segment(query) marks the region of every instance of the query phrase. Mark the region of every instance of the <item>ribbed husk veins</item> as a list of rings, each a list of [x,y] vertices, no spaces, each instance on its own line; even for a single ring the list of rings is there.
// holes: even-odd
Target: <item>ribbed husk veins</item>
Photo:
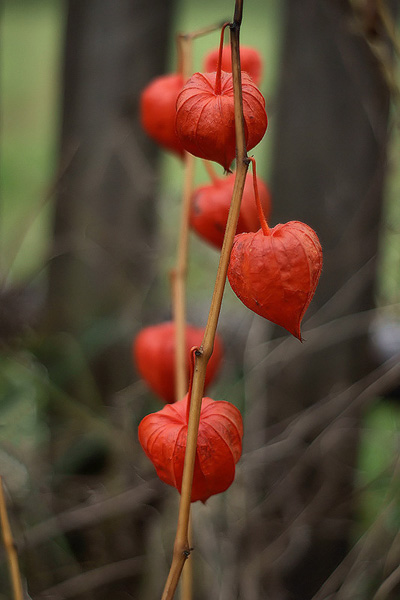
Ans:
[[[194,191],[191,199],[190,216],[190,225],[199,236],[217,248],[222,248],[226,225],[231,202],[235,178],[235,173],[219,179],[208,185],[201,186]],[[256,204],[254,198],[252,175],[247,174],[245,184],[236,233],[257,231],[260,226]],[[270,194],[268,188],[261,179],[257,177],[259,195],[264,214],[268,220],[270,210]]]
[[[135,339],[132,347],[134,362],[139,373],[151,389],[166,402],[170,403],[175,401],[175,353],[176,349],[175,332],[175,324],[169,321],[164,323],[147,327],[141,330]],[[209,385],[217,373],[223,357],[223,347],[221,339],[217,334],[215,339],[213,352],[207,366],[205,386]],[[188,324],[186,328],[185,351],[187,359],[187,372],[189,376],[189,369],[190,349],[194,346],[200,346],[204,335],[204,329]]]
[[[168,150],[181,156],[184,154],[184,149],[175,131],[175,125],[176,103],[178,95],[182,89],[184,84],[183,77],[179,74],[168,74],[156,78],[144,89],[141,95],[140,109],[141,121],[143,128],[150,137],[156,141],[159,145]]]
[[[256,313],[285,328],[296,337],[301,340],[300,324],[316,290],[322,268],[322,250],[317,235],[311,227],[298,221],[292,221],[285,224],[280,224],[271,229],[269,235],[265,235],[261,229],[255,233],[244,233],[235,237],[228,270],[228,278],[233,291],[246,306]]]
[[[257,86],[260,84],[262,75],[262,60],[258,51],[254,48],[241,45],[240,50],[241,71],[248,74]],[[217,66],[219,53],[219,48],[216,48],[208,53],[205,57],[204,62],[204,72],[212,72],[217,70]],[[230,45],[223,47],[221,66],[222,70],[230,73],[232,70],[231,49]]]
[[[202,401],[191,499],[192,503],[198,500],[204,502],[211,496],[225,491],[233,482],[235,474],[235,466],[241,456],[242,448],[243,426],[240,411],[231,403],[224,401],[215,401],[205,396]],[[167,405],[160,411],[147,415],[140,423],[138,433],[140,442],[146,454],[152,462],[161,480],[181,491],[183,468],[187,435],[187,408],[188,396],[186,395],[181,401]]]
[[[220,164],[228,171],[236,153],[233,82],[231,73],[221,72],[221,94],[215,93],[216,73],[195,73],[187,82],[178,96],[176,108],[176,132],[185,150],[200,158],[214,161]],[[244,114],[246,145],[248,151],[260,142],[267,128],[267,116],[265,110],[265,100],[253,81],[246,73],[242,73],[243,114]]]

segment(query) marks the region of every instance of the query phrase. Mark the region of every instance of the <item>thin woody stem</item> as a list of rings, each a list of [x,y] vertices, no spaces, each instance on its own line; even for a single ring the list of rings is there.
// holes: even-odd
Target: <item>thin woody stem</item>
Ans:
[[[189,421],[189,417],[191,400],[193,383],[193,379],[195,363],[195,357],[198,352],[200,352],[200,350],[197,346],[193,346],[190,351],[190,375],[189,379],[188,398],[186,413],[186,418],[187,424]]]
[[[226,27],[230,25],[229,21],[222,26],[220,38],[220,42],[218,58],[216,73],[215,86],[215,94],[220,96],[221,92],[221,87],[222,57],[224,41],[224,35]]]
[[[188,252],[189,224],[190,200],[193,188],[194,170],[195,160],[193,156],[185,152],[185,170],[181,214],[180,228],[179,233],[176,266],[172,273],[172,287],[173,309],[175,328],[175,345],[176,349],[175,362],[175,383],[176,400],[182,399],[187,390],[187,377],[185,347],[186,315],[186,295],[185,290],[187,274]]]
[[[266,236],[270,235],[270,229],[267,223],[263,209],[261,203],[259,195],[257,179],[256,170],[256,160],[252,157],[248,159],[252,162],[253,178],[253,186],[258,215],[261,226],[263,232]]]
[[[186,152],[184,158],[185,163],[180,224],[178,238],[176,265],[171,273],[173,313],[175,328],[175,399],[178,401],[183,398],[187,390],[187,375],[185,350],[186,326],[186,287],[188,256],[189,222],[190,202],[193,188],[195,160],[193,156]],[[183,78],[187,79],[192,69],[192,41],[188,36],[178,35],[180,54],[180,59]]]
[[[4,545],[6,552],[8,561],[13,592],[13,600],[23,600],[23,592],[18,562],[18,558],[8,518],[5,499],[3,489],[3,481],[0,475],[0,522],[3,538]]]
[[[184,48],[185,36],[181,34],[177,34],[175,39],[176,43],[177,59],[177,73],[184,77],[184,62],[185,64],[184,55]]]
[[[178,521],[172,563],[161,600],[172,600],[182,571],[183,566],[191,551],[188,539],[188,528],[194,467],[197,444],[197,439],[205,377],[207,364],[212,353],[225,285],[229,260],[237,225],[247,170],[249,164],[246,147],[242,101],[241,78],[239,47],[239,37],[243,0],[236,0],[235,13],[235,20],[231,26],[231,38],[233,78],[235,110],[235,125],[237,148],[237,168],[232,200],[223,243],[209,315],[202,344],[196,356],[188,428],[187,441],[183,473]]]
[[[195,161],[195,157],[186,152],[184,158],[185,163],[180,226],[179,230],[176,266],[172,273],[172,296],[175,331],[175,401],[181,400],[187,391],[186,346],[186,289],[188,252],[190,202],[193,189]],[[192,71],[192,41],[195,36],[178,36],[181,74],[184,80],[188,79]],[[181,589],[181,600],[191,600],[193,583],[192,564],[188,563],[184,570]],[[191,537],[191,532],[187,535]]]
[[[218,30],[224,25],[225,21],[222,22],[218,23],[217,23],[186,34],[186,37],[192,39],[192,40],[205,35],[209,33],[211,33],[217,30]]]
[[[192,62],[191,57],[185,56],[185,48],[186,42],[190,42],[195,39],[213,32],[221,28],[225,22],[215,24],[187,33],[178,33],[176,37],[177,51],[177,73],[181,74],[186,79],[190,78],[191,73],[190,71]],[[186,67],[190,64],[190,68]]]
[[[212,164],[211,161],[210,161],[203,159],[203,163],[208,175],[213,183],[215,183],[218,179],[218,177]]]

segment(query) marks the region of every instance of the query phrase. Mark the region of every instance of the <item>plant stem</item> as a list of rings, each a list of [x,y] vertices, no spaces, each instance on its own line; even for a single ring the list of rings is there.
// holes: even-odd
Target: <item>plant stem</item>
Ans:
[[[4,545],[9,565],[14,600],[23,600],[23,593],[19,568],[18,563],[18,557],[12,535],[10,524],[8,518],[5,499],[3,489],[3,481],[0,475],[0,521],[3,537]]]
[[[193,596],[193,563],[189,556],[189,560],[185,561],[182,573],[180,595],[181,600],[191,600]],[[188,536],[188,541],[189,547],[192,547],[192,538],[193,534],[192,521],[192,510],[189,515]]]
[[[200,29],[190,33],[186,34],[186,37],[191,39],[192,40],[205,35],[209,33],[211,33],[219,29],[224,25],[226,21],[224,20],[223,22],[217,23],[214,24]]]
[[[175,328],[175,383],[176,401],[181,400],[187,391],[187,376],[185,346],[186,316],[186,297],[185,290],[187,273],[188,255],[189,222],[190,202],[193,186],[195,159],[192,155],[185,153],[185,169],[180,224],[176,265],[171,274],[172,278],[172,297]]]
[[[176,265],[171,273],[173,313],[175,326],[175,401],[181,400],[187,391],[187,375],[185,349],[186,343],[186,286],[188,255],[190,201],[193,189],[195,160],[193,156],[185,151],[184,162],[184,178],[177,252]],[[180,34],[177,36],[178,42],[178,52],[180,71],[184,79],[187,80],[192,70],[192,36]]]
[[[259,195],[256,171],[256,160],[252,157],[248,160],[250,160],[252,164],[253,176],[253,186],[258,215],[262,230],[265,236],[270,235],[270,229],[266,220],[264,212],[261,203]]]
[[[221,80],[222,62],[222,58],[224,39],[225,28],[231,23],[224,23],[221,30],[220,41],[219,51],[218,58],[216,73],[215,86],[215,91],[216,96],[221,94]]]
[[[225,22],[222,23],[214,24],[194,31],[189,33],[180,33],[176,35],[177,53],[177,73],[180,73],[186,81],[190,77],[191,73],[192,63],[191,48],[192,48],[191,44],[192,40],[203,36],[213,32],[221,28]]]
[[[237,154],[237,164],[236,175],[232,199],[216,279],[209,315],[202,344],[196,355],[186,448],[177,528],[171,567],[161,600],[172,600],[182,571],[183,566],[191,551],[188,539],[188,528],[194,467],[197,445],[197,439],[206,369],[208,361],[212,353],[225,285],[231,249],[236,231],[244,185],[249,162],[246,148],[242,96],[239,45],[239,37],[242,13],[243,0],[236,0],[235,11],[235,21],[230,25],[231,33],[232,64],[235,110],[235,123]]]
[[[172,298],[175,329],[175,401],[181,401],[187,390],[186,346],[186,289],[188,252],[190,202],[193,189],[195,160],[194,156],[185,151],[184,162],[185,166],[184,173],[184,180],[182,196],[181,217],[178,240],[176,266],[172,273]],[[196,35],[192,34],[191,36],[179,35],[178,40],[179,45],[178,52],[181,73],[185,82],[189,77],[192,70],[192,41]],[[181,589],[181,600],[191,600],[193,583],[192,563],[188,563],[184,570]]]
[[[211,161],[210,161],[203,159],[203,163],[208,175],[213,183],[216,183],[218,179],[218,177],[212,164]]]

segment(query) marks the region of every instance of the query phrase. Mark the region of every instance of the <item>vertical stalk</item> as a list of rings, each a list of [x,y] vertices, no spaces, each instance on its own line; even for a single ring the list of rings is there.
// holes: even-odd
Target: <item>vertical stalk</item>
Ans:
[[[18,563],[18,557],[12,535],[10,524],[8,518],[5,499],[3,489],[3,481],[0,475],[0,521],[2,532],[4,545],[8,560],[14,600],[23,600],[23,593],[19,568]]]
[[[187,390],[187,375],[185,349],[186,311],[186,286],[188,255],[189,221],[190,201],[193,188],[195,158],[186,152],[184,158],[184,178],[177,252],[176,265],[171,274],[172,286],[172,299],[175,328],[175,401],[182,399]],[[180,34],[178,38],[178,64],[184,80],[188,79],[192,69],[192,37]]]
[[[207,160],[203,159],[203,163],[208,175],[212,182],[212,183],[216,183],[218,179],[217,175],[215,171],[211,162]]]
[[[256,169],[256,160],[252,157],[248,160],[250,160],[252,164],[253,176],[253,187],[258,216],[262,230],[265,236],[270,235],[270,230],[264,214],[259,195],[258,188]]]
[[[179,233],[176,266],[172,273],[172,293],[173,311],[175,327],[175,393],[177,401],[183,398],[187,390],[187,375],[185,349],[186,311],[186,293],[185,293],[187,274],[188,252],[189,223],[190,202],[193,186],[195,158],[187,153],[185,153],[185,170]]]
[[[234,92],[236,141],[237,149],[237,168],[232,200],[227,223],[208,319],[202,344],[196,354],[186,448],[177,528],[171,567],[161,600],[172,600],[182,571],[183,566],[191,551],[188,539],[188,532],[192,485],[201,407],[207,363],[212,353],[225,285],[229,260],[237,225],[247,170],[249,164],[246,147],[243,111],[239,46],[239,38],[242,13],[243,0],[236,0],[234,21],[230,26],[231,36],[232,68]]]
[[[179,232],[176,265],[172,275],[173,287],[172,296],[175,331],[175,401],[182,399],[187,390],[187,376],[185,346],[186,348],[186,288],[188,257],[188,250],[190,203],[193,188],[195,160],[194,156],[186,152],[184,158],[185,163],[180,226]],[[192,70],[192,36],[178,35],[180,71],[186,81],[189,77]],[[183,574],[181,586],[181,600],[191,600],[193,583],[192,562],[186,564]],[[188,531],[188,537],[192,533]]]
[[[182,399],[186,392],[188,383],[187,376],[185,347],[186,335],[186,287],[188,256],[190,202],[193,189],[195,159],[193,155],[186,153],[184,159],[185,163],[180,225],[178,239],[176,266],[171,272],[173,312],[175,328],[175,401]],[[193,40],[215,30],[220,25],[213,25],[185,35],[181,34],[177,36],[178,52],[178,71],[186,81],[192,73],[192,54]],[[192,600],[192,565],[190,561],[186,565],[183,575],[181,590],[181,600]],[[188,536],[191,537],[191,528],[189,524]]]

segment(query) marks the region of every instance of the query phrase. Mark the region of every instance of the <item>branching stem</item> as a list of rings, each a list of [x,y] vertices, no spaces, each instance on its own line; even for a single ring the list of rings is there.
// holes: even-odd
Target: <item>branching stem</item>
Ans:
[[[205,160],[203,160],[203,163],[208,175],[213,183],[216,183],[218,179],[218,177],[213,166],[211,161]]]
[[[228,22],[222,26],[221,32],[218,59],[216,72],[215,87],[215,94],[220,96],[221,92],[221,83],[222,61],[222,57],[224,41],[224,35],[226,27],[231,24]]]

